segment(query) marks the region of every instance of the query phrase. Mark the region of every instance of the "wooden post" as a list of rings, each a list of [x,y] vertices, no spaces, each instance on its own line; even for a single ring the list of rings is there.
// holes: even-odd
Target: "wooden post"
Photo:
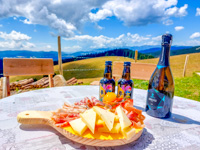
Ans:
[[[53,75],[51,73],[49,76],[49,87],[54,87]]]
[[[61,49],[61,45],[60,36],[58,36],[58,58],[59,72],[62,76],[63,74],[62,61]]]
[[[138,56],[138,50],[135,50],[135,64],[137,62]]]
[[[183,77],[185,77],[187,64],[189,56],[190,55],[187,55],[185,61],[183,73]]]
[[[8,97],[6,96],[10,96],[10,87],[9,80],[9,76],[5,76],[7,77],[2,77],[3,81],[2,85],[3,93],[3,98]]]

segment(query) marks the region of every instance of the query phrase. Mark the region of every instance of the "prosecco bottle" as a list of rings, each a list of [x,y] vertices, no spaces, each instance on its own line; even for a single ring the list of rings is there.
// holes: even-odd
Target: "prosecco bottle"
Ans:
[[[172,108],[174,93],[174,81],[170,67],[169,59],[170,55],[170,51],[172,40],[172,35],[170,34],[166,34],[162,36],[162,49],[159,61],[156,68],[151,77],[149,81],[148,92],[147,96],[146,107],[145,109],[147,113],[151,116],[159,118],[168,118],[171,116]]]
[[[118,82],[118,87],[117,96],[122,98],[127,99],[131,98],[132,99],[133,94],[133,90],[134,84],[132,80],[130,78],[131,73],[130,70],[131,62],[124,62],[124,67],[122,75],[122,77]]]
[[[106,61],[105,64],[104,79],[103,77],[100,81],[100,87],[99,98],[102,102],[104,95],[105,97],[106,93],[111,92],[115,92],[115,81],[112,77],[112,61]]]

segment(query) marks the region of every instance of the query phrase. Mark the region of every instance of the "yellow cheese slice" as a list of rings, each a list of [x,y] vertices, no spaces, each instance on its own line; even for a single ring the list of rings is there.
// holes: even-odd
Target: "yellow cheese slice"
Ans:
[[[82,137],[91,139],[95,139],[108,140],[124,139],[125,138],[121,133],[115,134],[117,133],[110,133],[106,132],[108,133],[102,132],[96,132],[96,130],[94,135],[89,129],[85,129],[87,130],[80,136]],[[66,126],[68,127],[63,127],[63,129],[75,135],[78,135],[72,128],[71,126]],[[142,128],[138,129],[134,129],[136,130],[136,134],[142,130]]]
[[[101,126],[105,126],[105,122],[101,119],[97,119],[96,122],[96,124],[94,124],[98,127]]]
[[[116,109],[116,111],[119,117],[119,121],[121,126],[122,131],[123,130],[131,125],[132,123],[126,115],[122,109],[121,106],[118,106]]]
[[[77,119],[74,120],[69,122],[69,123],[73,129],[77,134],[82,135],[85,131],[87,128],[86,124],[83,122],[81,118]]]
[[[129,127],[128,127],[123,130],[121,130],[122,133],[124,137],[128,140],[132,138],[136,133],[136,132],[135,128]]]
[[[111,133],[119,133],[121,128],[120,123],[114,123],[112,130],[110,132],[109,130],[106,126],[99,128],[98,127],[98,132],[102,132]]]
[[[119,119],[118,115],[115,115],[114,122],[117,123],[119,122]]]
[[[82,119],[82,120],[87,126],[91,131],[94,135],[95,128],[96,118],[96,112],[92,109],[88,109],[90,110],[86,110],[83,114],[80,114],[80,116]]]
[[[109,111],[96,106],[93,107],[94,110],[101,118],[105,123],[107,127],[109,130],[110,132],[112,130],[114,122],[115,114]]]

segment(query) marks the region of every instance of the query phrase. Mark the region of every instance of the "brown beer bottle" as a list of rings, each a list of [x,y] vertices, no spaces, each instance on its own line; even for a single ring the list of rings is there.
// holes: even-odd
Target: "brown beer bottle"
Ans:
[[[125,99],[132,99],[133,93],[134,82],[130,79],[130,74],[131,74],[130,70],[131,62],[124,62],[124,67],[122,75],[122,77],[118,82],[118,89],[117,96]]]
[[[112,61],[106,61],[105,64],[104,79],[103,77],[100,81],[100,88],[99,97],[100,101],[103,101],[103,97],[107,94],[105,93],[111,92],[115,92],[115,81],[112,77]]]

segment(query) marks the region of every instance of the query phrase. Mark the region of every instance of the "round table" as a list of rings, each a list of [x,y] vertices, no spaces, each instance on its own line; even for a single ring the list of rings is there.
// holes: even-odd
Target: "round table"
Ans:
[[[99,88],[98,86],[67,86],[65,87],[47,88],[45,89],[37,90],[11,96],[0,100],[0,149],[18,150],[47,149],[53,150],[76,149],[88,149],[92,150],[101,149],[114,149],[118,150],[141,149],[164,149],[168,150],[171,149],[185,149],[200,150],[200,103],[192,100],[191,100],[174,96],[173,111],[172,109],[173,114],[171,118],[167,119],[158,119],[150,116],[143,112],[146,117],[145,122],[146,126],[141,137],[137,141],[123,146],[106,148],[86,146],[69,140],[52,128],[44,125],[23,125],[18,123],[16,118],[18,113],[27,110],[53,111],[62,106],[65,101],[72,104],[76,101],[80,101],[82,98],[94,96],[98,98]],[[135,107],[144,111],[146,100],[147,90],[134,89],[134,105]]]

